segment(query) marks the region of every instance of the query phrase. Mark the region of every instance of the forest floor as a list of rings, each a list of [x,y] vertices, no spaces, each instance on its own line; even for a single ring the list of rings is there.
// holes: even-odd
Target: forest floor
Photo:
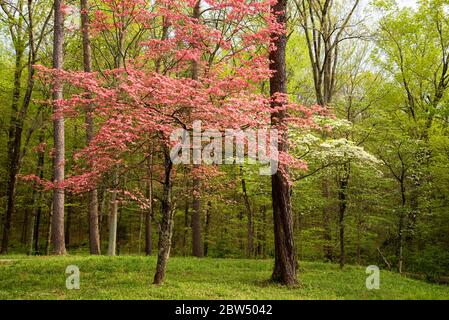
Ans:
[[[289,289],[268,282],[273,261],[267,260],[199,259],[191,258],[170,258],[165,285],[158,287],[151,284],[156,261],[155,257],[122,256],[113,258],[105,257],[69,256],[60,258],[54,257],[41,257],[9,256],[0,258],[0,299],[167,299],[171,300],[186,299],[204,299],[231,300],[256,299],[281,300],[364,299],[449,299],[449,286],[437,285],[407,278],[388,271],[381,271],[381,290],[368,291],[365,284],[367,276],[363,267],[348,266],[342,272],[337,265],[311,262],[301,262],[300,278],[302,285],[297,288]],[[80,268],[80,290],[66,290],[66,268],[69,264]]]

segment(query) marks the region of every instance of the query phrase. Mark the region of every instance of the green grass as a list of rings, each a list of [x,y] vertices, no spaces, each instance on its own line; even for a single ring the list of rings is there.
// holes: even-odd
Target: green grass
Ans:
[[[368,291],[365,286],[366,275],[363,267],[348,266],[343,272],[336,265],[319,263],[302,262],[299,276],[302,284],[299,288],[290,289],[267,282],[272,266],[272,261],[265,261],[218,259],[170,258],[166,281],[164,285],[158,287],[151,285],[155,264],[155,258],[128,256],[111,258],[107,257],[70,256],[64,257],[39,257],[9,256],[10,261],[0,260],[0,299],[178,299],[268,299],[272,300],[289,299],[443,299],[449,299],[449,286],[436,285],[416,280],[409,279],[387,271],[381,271],[381,290]],[[65,285],[65,270],[68,265],[77,265],[81,272],[81,290],[66,290]]]

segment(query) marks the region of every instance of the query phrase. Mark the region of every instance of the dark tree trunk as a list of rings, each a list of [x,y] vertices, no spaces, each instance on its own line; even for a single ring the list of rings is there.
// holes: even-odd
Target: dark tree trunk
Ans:
[[[272,177],[272,199],[274,226],[275,248],[275,264],[272,276],[272,280],[286,285],[293,285],[297,284],[297,264],[293,232],[293,222],[291,206],[291,189],[286,176],[281,171],[287,172],[287,168],[280,168],[286,170],[278,170]],[[281,35],[273,35],[274,38],[273,43],[276,49],[270,52],[270,69],[275,73],[270,80],[270,91],[272,98],[279,94],[287,94],[286,69],[286,49],[287,39],[285,33]],[[287,115],[285,110],[273,112],[271,121],[273,127],[279,129],[283,134],[279,142],[279,152],[288,152],[287,137],[287,126],[286,119]],[[277,15],[277,19],[278,23],[286,24],[287,20],[287,0],[278,0],[272,9]],[[280,107],[279,103],[273,100],[272,107],[275,108]]]
[[[54,130],[54,147],[55,151],[54,164],[54,180],[56,184],[53,196],[53,208],[51,232],[53,245],[52,253],[55,255],[62,255],[66,254],[64,231],[64,198],[65,196],[64,187],[60,185],[64,182],[65,176],[65,136],[64,119],[57,101],[63,100],[63,90],[62,83],[56,80],[53,84],[54,118],[53,122]],[[54,0],[54,24],[53,65],[54,69],[63,70],[63,55],[64,25],[64,15],[62,11],[62,0]]]
[[[406,195],[405,180],[404,173],[403,173],[400,180],[401,194],[402,206],[399,218],[398,233],[398,246],[397,250],[398,262],[398,270],[399,274],[402,274],[403,270],[403,258],[404,236],[405,215],[406,209]]]
[[[34,252],[35,254],[39,254],[40,253],[39,240],[40,222],[42,214],[42,207],[39,205],[38,204],[37,211],[36,220],[35,224],[34,233]]]
[[[22,226],[21,241],[22,244],[26,244],[26,239],[27,241],[29,222],[30,212],[30,208],[26,208],[24,212],[24,217]],[[32,198],[34,198],[35,189],[32,193]]]
[[[340,255],[339,260],[340,266],[342,269],[345,265],[346,260],[345,253],[345,215],[347,207],[347,192],[348,182],[345,178],[339,182],[339,190],[338,194],[339,196],[339,231],[340,251]]]
[[[174,223],[173,219],[172,196],[172,184],[171,177],[173,165],[170,156],[169,150],[165,150],[164,155],[164,166],[165,174],[163,188],[163,194],[161,203],[162,219],[160,226],[158,249],[158,254],[156,270],[153,283],[156,285],[163,283],[170,254]]]

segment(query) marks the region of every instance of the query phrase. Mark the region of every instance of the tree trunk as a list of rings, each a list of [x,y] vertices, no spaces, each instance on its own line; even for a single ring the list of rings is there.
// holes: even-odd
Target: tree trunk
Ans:
[[[62,83],[56,80],[53,84],[54,118],[53,122],[54,130],[54,147],[55,151],[54,164],[54,180],[56,185],[54,189],[53,199],[52,232],[52,236],[53,248],[52,253],[55,255],[62,255],[66,254],[64,234],[64,199],[65,195],[63,183],[65,178],[64,174],[65,168],[65,140],[64,136],[65,132],[64,123],[64,119],[61,108],[57,102],[63,99],[63,90]],[[64,25],[62,7],[62,0],[54,0],[54,32],[53,65],[54,69],[63,70],[63,55]]]
[[[99,255],[101,252],[99,228],[98,205],[98,194],[96,186],[88,193],[87,199],[88,203],[89,229],[89,242],[90,254],[95,255]],[[81,21],[83,52],[83,60],[84,72],[91,73],[92,71],[92,67],[91,48],[89,32],[90,25],[87,0],[80,0]],[[86,140],[88,146],[91,142],[94,135],[94,123],[92,113],[92,109],[88,108],[86,111]]]
[[[406,191],[405,187],[404,174],[402,174],[401,181],[400,180],[401,190],[401,194],[402,206],[399,218],[398,233],[398,247],[397,251],[398,259],[398,270],[399,274],[402,274],[403,270],[403,257],[404,235],[405,216],[406,208]]]
[[[109,226],[109,231],[108,252],[108,256],[115,256],[117,248],[117,232],[118,210],[117,193],[116,189],[118,185],[118,170],[119,169],[115,168],[113,174],[113,189],[110,196],[110,203]]]
[[[40,205],[39,200],[40,202],[41,192],[36,190],[36,184],[33,190],[32,202],[33,206],[33,210],[30,219],[29,228],[28,243],[28,249],[27,254],[32,256],[33,252],[33,245],[34,239],[36,235],[36,226],[35,226],[37,218],[38,213],[38,209]],[[37,164],[36,176],[42,176],[43,160],[43,153],[39,152]],[[41,162],[42,159],[42,164]]]
[[[158,285],[164,281],[168,261],[170,254],[173,231],[173,224],[174,226],[173,217],[174,211],[172,207],[171,197],[172,189],[172,184],[171,177],[173,164],[170,158],[169,150],[165,150],[164,155],[164,165],[165,173],[163,189],[163,194],[161,203],[162,219],[160,226],[160,230],[158,246],[158,254],[156,271],[153,284]]]
[[[28,208],[27,207],[24,211],[24,217],[22,225],[21,242],[23,245],[26,244],[27,237],[28,235],[28,231],[30,216],[30,209]],[[32,196],[32,200],[34,197],[35,189],[34,191],[33,189]]]
[[[41,253],[40,252],[39,242],[39,238],[40,232],[39,234],[40,228],[40,222],[42,214],[42,208],[40,205],[37,210],[37,214],[36,218],[34,236],[34,250],[35,254]]]
[[[42,192],[38,191],[33,195],[36,197],[33,201],[33,211],[32,220],[31,224],[32,228],[30,232],[29,245],[29,254],[32,255],[33,253],[33,241],[34,243],[34,252],[36,255],[39,251],[39,245],[38,247],[39,239],[39,233],[40,221],[42,209],[41,203],[42,199]],[[40,179],[44,179],[44,169],[45,153],[39,150],[37,163],[36,174]],[[45,139],[45,133],[44,129],[41,129],[39,135],[39,143],[42,144]]]
[[[272,176],[272,200],[274,224],[275,250],[275,264],[272,276],[272,280],[286,285],[293,285],[297,284],[297,265],[295,247],[293,233],[293,222],[291,206],[291,188],[285,175],[288,168],[283,167]],[[276,49],[270,51],[270,69],[275,73],[270,80],[270,93],[273,98],[278,94],[287,94],[286,69],[286,46],[287,42],[286,33],[281,35],[273,35],[273,44]],[[282,109],[273,113],[271,121],[273,127],[278,129],[283,132],[283,136],[279,142],[279,152],[288,152],[287,135],[286,111]],[[278,0],[272,9],[276,14],[277,22],[285,25],[287,21],[287,0]],[[273,99],[272,104],[273,108],[281,107],[280,103]]]
[[[100,238],[99,227],[98,204],[98,193],[96,188],[88,193],[88,201],[89,223],[89,242],[90,254],[95,255],[100,255],[101,253]]]
[[[340,268],[344,268],[346,259],[345,254],[345,216],[347,205],[347,192],[348,182],[345,178],[339,182],[339,193],[338,191],[339,199],[339,230],[340,240],[339,238],[340,244],[340,259],[339,257]]]
[[[28,249],[27,254],[29,255],[33,255],[33,244],[35,228],[35,224],[37,213],[37,203],[39,195],[39,191],[34,190],[32,199],[33,205],[33,211],[30,218],[29,227],[29,233],[27,241]]]

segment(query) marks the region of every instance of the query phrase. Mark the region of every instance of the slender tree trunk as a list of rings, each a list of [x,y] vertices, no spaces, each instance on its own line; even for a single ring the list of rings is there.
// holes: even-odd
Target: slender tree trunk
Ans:
[[[32,201],[33,205],[33,209],[30,220],[29,226],[28,245],[28,249],[27,254],[32,256],[33,252],[33,245],[34,239],[37,235],[36,226],[37,219],[39,210],[41,197],[41,192],[37,190],[35,184],[33,191]],[[43,152],[39,152],[37,163],[36,176],[42,177],[44,155]],[[43,136],[41,132],[39,141],[40,141]]]
[[[39,196],[39,192],[35,190],[34,189],[32,198],[33,206],[33,211],[30,218],[29,229],[29,233],[27,241],[28,249],[27,254],[29,255],[33,255],[33,244],[35,229],[35,224],[37,213],[37,203]]]
[[[398,259],[398,270],[399,274],[402,274],[403,270],[403,258],[404,236],[405,215],[406,209],[406,193],[404,177],[403,176],[400,182],[401,186],[401,192],[402,206],[399,218],[398,233],[398,247],[397,251]]]
[[[278,170],[272,177],[272,199],[274,226],[275,248],[275,264],[272,276],[272,280],[286,285],[293,285],[297,284],[297,264],[293,232],[293,222],[291,206],[291,188],[285,175],[282,171],[287,172],[287,168],[280,168],[286,170]],[[270,69],[275,73],[270,80],[270,91],[272,98],[279,94],[287,94],[286,69],[286,49],[287,39],[285,33],[281,35],[273,35],[274,40],[273,44],[276,49],[270,52]],[[279,142],[279,152],[288,152],[287,137],[287,126],[286,119],[287,115],[285,110],[273,112],[271,121],[273,127],[285,132]],[[278,23],[286,24],[287,20],[287,0],[278,0],[272,9],[277,15],[276,19]],[[274,109],[280,107],[279,103],[273,99],[272,106]]]
[[[346,260],[345,253],[345,216],[347,205],[347,192],[348,182],[346,179],[342,179],[339,184],[339,226],[340,255],[339,262],[342,269],[345,265]]]
[[[30,221],[30,231],[28,241],[28,255],[33,255],[33,242],[34,244],[34,250],[37,254],[38,251],[37,244],[39,232],[39,228],[41,205],[42,193],[35,188],[33,191],[33,210]],[[40,179],[43,179],[44,158],[45,154],[41,150],[38,154],[36,173],[36,176],[40,177]],[[44,132],[41,128],[39,136],[39,142],[42,143],[44,142]]]
[[[52,234],[53,249],[52,252],[55,255],[62,255],[66,254],[64,234],[64,200],[65,194],[63,185],[65,177],[65,137],[64,118],[60,107],[57,102],[63,99],[63,90],[62,83],[56,80],[53,84],[54,118],[53,122],[54,130],[54,146],[55,150],[54,167],[54,180],[56,184],[53,197]],[[54,69],[63,70],[63,56],[64,26],[62,7],[62,0],[54,0],[54,32],[53,65]]]
[[[28,230],[30,217],[30,209],[28,208],[27,207],[24,211],[24,217],[22,225],[21,242],[22,244],[26,244],[28,234]],[[33,190],[32,195],[32,199],[33,199],[35,191],[36,190]]]
[[[34,196],[36,197],[33,201],[33,207],[32,224],[31,222],[32,229],[30,233],[29,250],[29,254],[32,255],[33,253],[33,241],[34,243],[34,252],[36,255],[39,251],[39,245],[38,247],[39,239],[39,233],[40,221],[42,209],[41,203],[42,199],[42,192],[38,191]],[[38,156],[36,174],[41,180],[44,178],[44,168],[45,154],[43,151],[39,151]],[[39,143],[42,144],[45,139],[45,133],[44,129],[41,129],[39,135]]]
[[[169,150],[165,150],[164,155],[164,166],[165,174],[163,188],[163,194],[161,203],[162,215],[162,220],[160,225],[160,229],[158,247],[158,254],[156,270],[153,284],[158,285],[164,281],[168,261],[170,254],[174,223],[173,218],[174,211],[172,207],[172,184],[171,177],[173,164],[170,158]]]
[[[117,232],[118,210],[117,193],[116,189],[118,185],[118,170],[119,169],[115,168],[113,174],[113,188],[115,188],[111,191],[110,200],[109,225],[109,231],[108,252],[108,256],[115,256],[117,249]]]
[[[40,253],[39,241],[40,229],[40,222],[42,214],[42,207],[39,205],[37,209],[37,213],[35,225],[34,238],[34,251],[36,254]]]
[[[88,201],[89,231],[89,243],[90,253],[93,255],[99,255],[101,252],[99,227],[98,206],[98,192],[96,186],[89,192],[87,197]],[[89,32],[90,24],[88,10],[88,0],[80,0],[82,37],[83,49],[83,60],[84,72],[91,73],[92,71],[91,44]],[[92,109],[88,108],[86,111],[86,141],[89,146],[94,136],[94,123],[92,113]]]

